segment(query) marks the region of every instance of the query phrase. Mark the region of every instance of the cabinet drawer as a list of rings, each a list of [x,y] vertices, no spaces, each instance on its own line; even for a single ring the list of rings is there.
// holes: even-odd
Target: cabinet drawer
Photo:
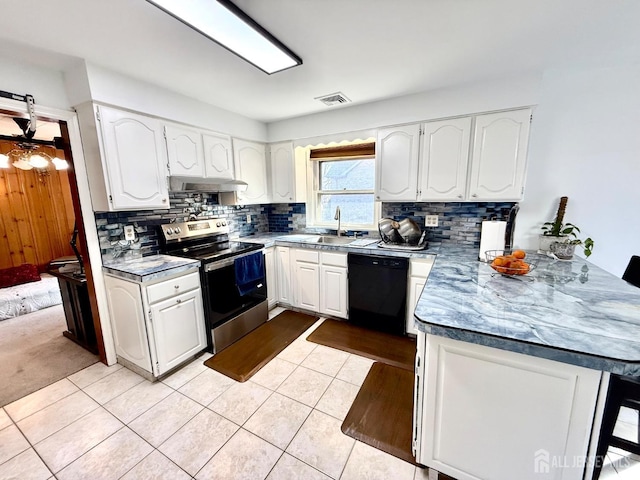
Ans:
[[[200,281],[198,272],[194,272],[189,274],[158,283],[147,287],[147,294],[149,303],[152,304],[159,301],[200,287]]]
[[[298,249],[295,253],[295,260],[300,261],[314,263],[319,263],[319,252],[316,250],[310,250]]]
[[[347,255],[342,253],[321,252],[320,256],[322,265],[326,265],[342,267],[347,267]]]
[[[410,264],[410,276],[414,276],[427,278],[433,265],[433,259],[411,259]]]

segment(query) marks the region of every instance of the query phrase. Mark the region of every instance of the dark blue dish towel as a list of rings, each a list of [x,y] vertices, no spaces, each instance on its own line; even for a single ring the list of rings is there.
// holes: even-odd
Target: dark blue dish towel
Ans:
[[[264,264],[262,252],[258,252],[235,259],[234,263],[235,271],[236,285],[241,296],[243,296],[255,290],[260,284],[264,282]]]

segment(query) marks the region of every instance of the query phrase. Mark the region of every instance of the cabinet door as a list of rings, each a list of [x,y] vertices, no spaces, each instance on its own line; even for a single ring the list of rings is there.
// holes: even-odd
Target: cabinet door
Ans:
[[[460,480],[537,480],[543,478],[569,480],[583,480],[591,432],[602,372],[559,362],[427,334],[424,350],[425,379],[422,383],[422,426],[417,449],[416,461]],[[498,453],[502,459],[498,462],[486,461]]]
[[[421,145],[420,164],[420,178],[419,201],[433,201],[462,200],[465,196],[471,127],[471,117],[425,123]]]
[[[231,141],[230,137],[225,135],[208,132],[202,135],[204,146],[205,172],[205,176],[209,178],[234,179],[234,171]]]
[[[98,110],[102,136],[103,155],[107,170],[111,205],[114,210],[164,208],[169,208],[167,178],[167,158],[162,129],[159,121],[153,118],[101,106]]]
[[[347,297],[348,293],[347,274],[347,269],[343,267],[339,267],[322,265],[320,269],[320,313],[330,315],[341,318],[347,318]]]
[[[376,146],[376,180],[375,193],[377,201],[415,201],[417,197],[417,179],[419,155],[419,140],[420,126],[416,124],[403,127],[398,127],[378,130]]]
[[[127,360],[149,372],[152,372],[151,360],[144,311],[139,284],[104,275],[108,306],[113,332],[113,336],[117,355]]]
[[[275,247],[271,247],[264,250],[264,258],[266,275],[267,293],[268,305],[270,309],[276,305],[278,298],[278,290],[276,277],[275,254]]]
[[[233,139],[233,148],[235,169],[237,178],[247,183],[249,187],[243,192],[238,192],[237,198],[241,203],[248,204],[252,204],[269,203],[269,196],[268,181],[266,163],[266,149],[264,144],[243,140]]]
[[[165,125],[165,133],[170,173],[173,176],[185,176],[202,177],[204,174],[204,155],[202,137],[199,131],[175,125]]]
[[[273,203],[286,203],[293,202],[295,198],[295,178],[294,155],[293,146],[291,142],[284,142],[270,145],[270,167],[271,175],[272,197],[271,199]]]
[[[291,273],[290,250],[288,247],[276,247],[276,274],[277,278],[276,280],[278,287],[278,302],[293,306],[291,283]]]
[[[523,110],[480,115],[475,118],[475,130],[468,200],[481,201],[506,200],[517,201],[522,198],[523,193],[531,110]]]
[[[151,320],[158,362],[156,375],[161,375],[172,369],[202,350],[206,347],[206,340],[201,291],[200,288],[157,303],[151,306]]]
[[[295,298],[297,307],[316,312],[320,311],[320,302],[319,293],[320,289],[319,280],[319,265],[311,263],[298,261],[296,259],[295,266],[295,278],[294,282],[295,288]]]

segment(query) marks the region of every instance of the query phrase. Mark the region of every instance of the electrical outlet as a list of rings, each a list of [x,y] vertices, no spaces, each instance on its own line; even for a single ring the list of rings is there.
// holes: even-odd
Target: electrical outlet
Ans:
[[[247,214],[246,217],[246,223],[249,224],[251,223],[251,214]]]
[[[425,226],[428,227],[437,227],[438,225],[438,216],[436,215],[426,215],[425,218]]]
[[[135,239],[135,233],[134,226],[132,225],[128,225],[124,227],[124,234],[125,240],[130,241],[134,241]]]

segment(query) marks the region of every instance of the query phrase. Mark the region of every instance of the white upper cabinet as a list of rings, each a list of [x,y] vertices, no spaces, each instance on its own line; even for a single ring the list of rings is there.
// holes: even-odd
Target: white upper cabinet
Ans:
[[[204,174],[204,157],[202,137],[199,131],[176,125],[165,125],[165,132],[170,174],[173,176],[183,176],[202,177]]]
[[[212,132],[207,132],[202,134],[204,145],[205,176],[209,178],[234,179],[234,170],[231,140],[229,136]]]
[[[269,192],[266,159],[266,148],[265,144],[233,138],[233,143],[234,163],[236,174],[236,179],[242,180],[248,184],[248,188],[243,192],[238,192],[237,197],[238,202],[242,204],[254,204],[269,203],[270,199]]]
[[[531,113],[529,109],[496,113],[476,116],[475,131],[469,183],[468,199],[474,201],[497,200],[520,200],[523,194],[527,151]]]
[[[294,202],[296,196],[295,167],[293,146],[291,142],[283,142],[269,145],[270,155],[269,155],[271,178],[271,201],[274,203],[287,203]]]
[[[167,177],[167,158],[162,126],[157,119],[108,107],[99,106],[97,112],[100,127],[103,165],[108,177],[109,210],[126,210],[164,208],[169,208]]]
[[[376,201],[519,201],[523,194],[531,109],[510,111],[429,122],[422,124],[422,133],[418,124],[403,127],[379,129],[376,147]]]
[[[423,134],[421,144],[419,201],[459,201],[465,198],[471,129],[471,117],[460,118],[426,123],[423,126]]]
[[[377,201],[394,201],[415,200],[417,196],[417,176],[419,157],[419,146],[420,124],[401,127],[387,128],[378,130],[376,146],[376,178],[375,193]]]
[[[165,126],[165,132],[171,176],[203,177],[221,179],[234,179],[234,172],[231,139],[228,135],[170,124]]]

